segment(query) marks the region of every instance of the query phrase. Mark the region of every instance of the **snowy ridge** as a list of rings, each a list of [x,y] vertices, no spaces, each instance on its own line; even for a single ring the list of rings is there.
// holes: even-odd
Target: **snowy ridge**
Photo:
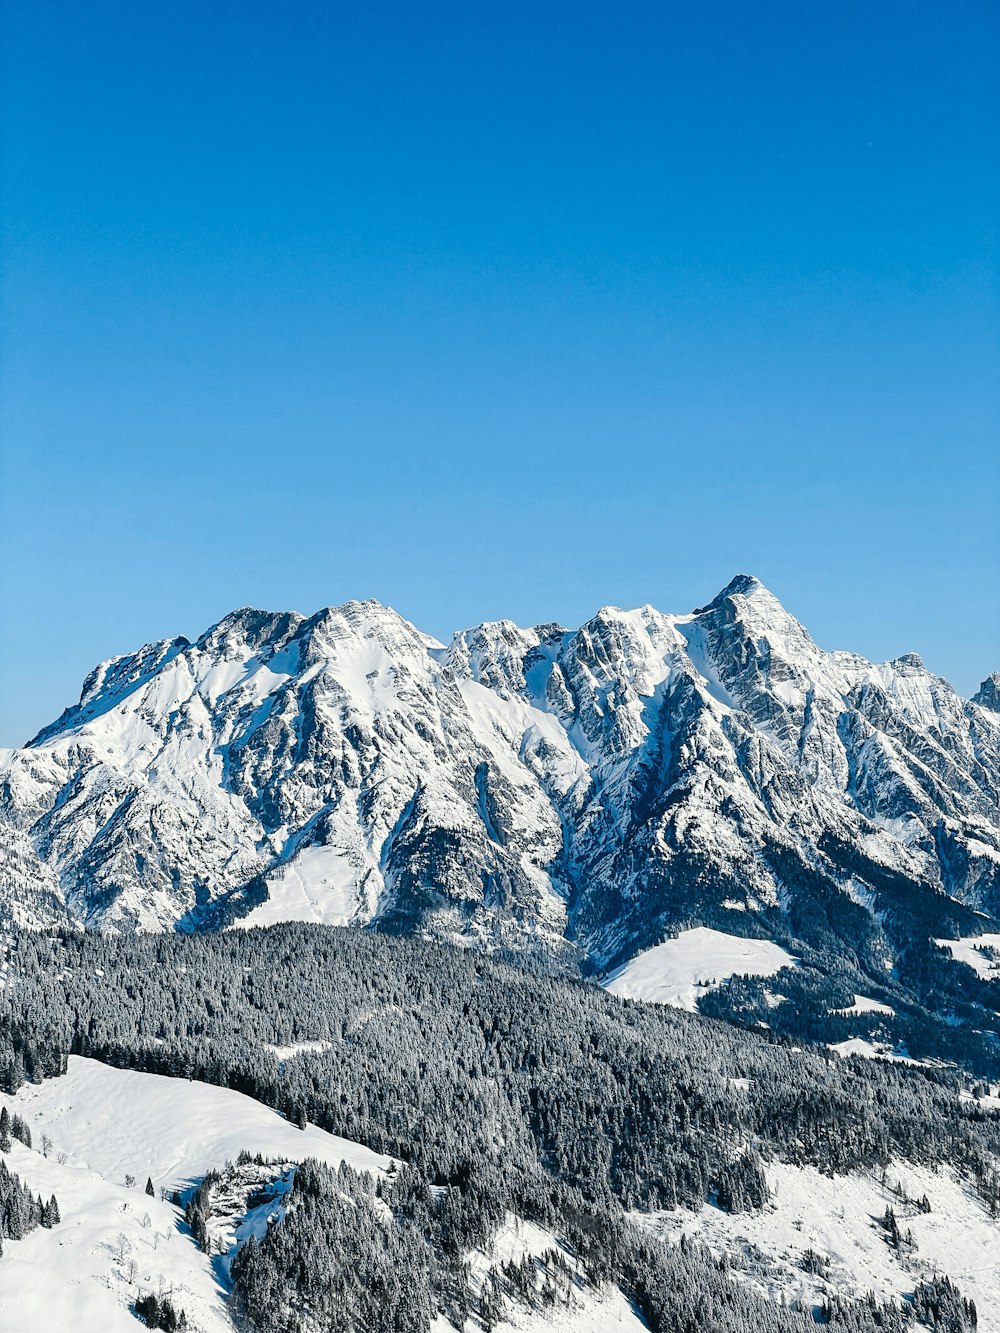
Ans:
[[[728,933],[790,937],[800,883],[820,881],[863,907],[877,936],[898,906],[886,899],[887,883],[917,885],[940,938],[972,933],[972,912],[1000,913],[1000,721],[989,682],[968,702],[911,656],[877,666],[847,652],[824,652],[756,579],[740,575],[706,607],[684,615],[606,607],[577,630],[494,621],[462,632],[445,648],[378,602],[351,602],[307,616],[244,609],[230,614],[195,641],[171,638],[99,666],[86,680],[80,702],[26,747],[0,755],[0,906],[15,927],[67,920],[116,931],[264,924],[293,919],[435,933],[448,938],[573,950],[607,971],[683,928],[701,923]],[[881,945],[889,962],[899,945],[890,934]]]

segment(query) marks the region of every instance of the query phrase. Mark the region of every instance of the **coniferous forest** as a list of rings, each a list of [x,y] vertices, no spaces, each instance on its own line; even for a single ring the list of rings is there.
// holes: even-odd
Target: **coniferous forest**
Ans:
[[[393,1156],[397,1164],[384,1182],[310,1162],[298,1169],[283,1220],[239,1252],[233,1266],[232,1312],[249,1331],[426,1330],[439,1313],[459,1327],[471,1308],[487,1329],[494,1318],[490,1286],[472,1297],[464,1255],[488,1244],[508,1213],[537,1222],[562,1240],[592,1281],[620,1283],[651,1328],[667,1332],[804,1328],[815,1315],[779,1306],[737,1281],[701,1246],[669,1247],[637,1228],[629,1213],[710,1202],[730,1212],[759,1210],[769,1195],[763,1167],[768,1159],[811,1165],[826,1173],[883,1167],[893,1159],[958,1166],[992,1213],[1000,1212],[1000,1115],[961,1093],[967,1080],[954,1071],[837,1058],[822,1047],[805,1048],[785,1034],[617,999],[591,985],[440,944],[334,928],[288,924],[269,929],[211,935],[114,938],[68,932],[21,934],[8,946],[9,985],[0,993],[0,1083],[9,1094],[24,1082],[60,1075],[70,1054],[95,1057],[116,1066],[197,1079],[246,1092],[300,1125],[309,1122]],[[950,1285],[922,1288],[905,1307],[831,1300],[821,1317],[844,1330],[897,1329],[914,1320],[957,1331],[974,1326],[975,1310]],[[513,1269],[502,1281],[535,1301],[556,1300],[573,1278],[555,1255],[542,1291]],[[324,1044],[283,1061],[266,1048],[304,1042]]]

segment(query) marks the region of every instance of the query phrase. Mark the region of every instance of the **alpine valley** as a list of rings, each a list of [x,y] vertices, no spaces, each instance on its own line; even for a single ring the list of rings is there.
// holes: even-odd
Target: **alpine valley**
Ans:
[[[758,580],[741,574],[705,606],[685,615],[605,607],[579,629],[486,622],[439,643],[378,602],[352,602],[312,614],[236,610],[195,640],[169,638],[94,668],[77,703],[22,748],[0,752],[0,1089],[0,1329],[123,1330],[139,1326],[282,1333],[652,1329],[670,1333],[804,1330],[818,1321],[847,1332],[1000,1329],[1000,674],[967,700],[910,654],[884,665],[821,648]]]

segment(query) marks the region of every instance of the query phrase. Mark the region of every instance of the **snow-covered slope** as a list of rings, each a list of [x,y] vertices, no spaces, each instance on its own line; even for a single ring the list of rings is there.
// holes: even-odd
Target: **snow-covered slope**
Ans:
[[[299,1162],[307,1156],[372,1172],[387,1170],[390,1159],[308,1125],[302,1132],[272,1110],[235,1091],[188,1080],[114,1069],[93,1060],[70,1057],[66,1076],[26,1087],[6,1103],[25,1117],[32,1131],[33,1149],[13,1142],[9,1163],[35,1193],[58,1198],[62,1221],[52,1230],[38,1228],[21,1241],[6,1241],[0,1269],[0,1328],[36,1333],[73,1329],[77,1333],[133,1333],[138,1326],[129,1306],[144,1292],[172,1292],[176,1304],[203,1333],[233,1333],[217,1271],[181,1225],[181,1210],[160,1197],[160,1189],[185,1189],[245,1150],[281,1161]],[[148,1176],[154,1181],[154,1198],[142,1190]]]
[[[534,940],[579,949],[606,971],[686,926],[704,924],[731,934],[848,940],[857,953],[891,964],[909,930],[951,937],[977,930],[975,912],[1000,912],[1000,718],[989,683],[969,702],[910,656],[877,666],[847,652],[824,652],[758,581],[741,575],[706,607],[685,616],[607,607],[576,631],[490,622],[461,633],[445,648],[377,602],[352,602],[305,618],[294,613],[234,612],[193,642],[172,638],[101,665],[86,680],[80,702],[25,747],[0,756],[0,887],[3,909],[17,926],[69,919],[110,930],[197,928],[241,919],[251,925],[292,918],[528,944]]]
[[[309,1125],[302,1131],[270,1108],[244,1094],[198,1081],[113,1068],[97,1060],[70,1055],[67,1075],[22,1087],[12,1102],[26,1119],[37,1142],[44,1133],[76,1163],[87,1166],[109,1181],[124,1182],[126,1174],[144,1182],[150,1176],[155,1188],[184,1189],[212,1168],[237,1157],[242,1149],[280,1160],[299,1160],[310,1157],[336,1164],[345,1161],[355,1169],[375,1172],[388,1170],[391,1159]]]
[[[698,927],[642,952],[607,978],[606,989],[619,997],[666,1004],[696,1012],[698,997],[733,975],[771,976],[795,962],[791,955],[771,941],[731,936],[708,928]]]
[[[880,1301],[910,1295],[920,1279],[945,1274],[976,1304],[982,1333],[1000,1331],[1000,1221],[990,1217],[980,1198],[948,1168],[936,1171],[895,1162],[882,1175],[829,1176],[812,1169],[773,1162],[766,1171],[772,1198],[760,1213],[726,1213],[706,1203],[697,1213],[682,1209],[649,1215],[634,1214],[642,1225],[677,1244],[683,1234],[708,1245],[716,1255],[727,1254],[733,1274],[775,1299],[800,1300],[810,1308],[830,1294],[859,1300],[872,1290]],[[881,1223],[888,1207],[894,1214],[905,1242],[897,1249]],[[917,1206],[926,1199],[928,1212]]]
[[[980,976],[985,979],[1000,978],[1000,933],[993,932],[956,940],[942,939],[934,942],[946,949],[954,959],[969,966]]]
[[[503,1301],[502,1312],[493,1327],[494,1333],[640,1333],[648,1327],[624,1293],[613,1283],[598,1288],[588,1281],[582,1265],[554,1234],[524,1219],[509,1215],[495,1236],[489,1253],[479,1250],[467,1255],[472,1292],[478,1297],[486,1280],[508,1263],[534,1262],[534,1284],[539,1292],[548,1280],[556,1288],[557,1294],[551,1304],[535,1299],[533,1304],[508,1298]],[[442,1315],[431,1324],[431,1333],[450,1333],[454,1326]],[[470,1317],[465,1323],[465,1333],[481,1333],[483,1325],[477,1317]],[[573,1280],[567,1281],[567,1274],[556,1270],[550,1261],[552,1254],[558,1255]]]
[[[114,1069],[94,1060],[70,1057],[67,1075],[24,1088],[6,1103],[29,1121],[34,1145],[30,1150],[15,1140],[7,1161],[35,1193],[58,1197],[62,1221],[52,1230],[38,1228],[21,1241],[5,1241],[0,1271],[0,1328],[35,1333],[74,1329],[76,1333],[131,1333],[138,1325],[130,1307],[145,1292],[166,1293],[201,1333],[231,1333],[234,1327],[226,1307],[228,1272],[235,1246],[266,1229],[268,1216],[280,1216],[281,1198],[291,1182],[292,1170],[248,1165],[224,1173],[225,1196],[208,1226],[216,1255],[204,1254],[182,1223],[182,1211],[160,1192],[186,1189],[247,1151],[283,1165],[310,1157],[375,1173],[389,1169],[391,1159],[310,1126],[301,1131],[264,1106],[234,1091],[193,1081]],[[487,1250],[468,1254],[473,1292],[507,1261],[535,1260],[538,1298],[529,1302],[506,1298],[496,1333],[612,1333],[639,1333],[646,1326],[617,1286],[593,1287],[579,1264],[552,1233],[510,1215]],[[546,1261],[556,1252],[576,1280],[570,1283]],[[558,1278],[558,1296],[550,1305],[541,1300],[542,1287]],[[270,1200],[260,1203],[263,1181],[272,1182]],[[154,1197],[142,1190],[148,1175],[155,1185]],[[233,1217],[224,1205],[231,1201],[241,1214]],[[441,1317],[434,1329],[452,1327]],[[481,1327],[470,1317],[469,1333]]]
[[[49,1333],[53,1330],[76,1330],[80,1333],[134,1333],[139,1326],[129,1306],[148,1290],[174,1292],[179,1305],[204,1333],[232,1333],[222,1294],[207,1258],[179,1228],[180,1211],[170,1203],[108,1180],[83,1165],[62,1162],[15,1143],[9,1158],[11,1167],[35,1191],[58,1199],[62,1220],[54,1230],[38,1228],[20,1241],[6,1241],[0,1271],[0,1328],[27,1333]]]

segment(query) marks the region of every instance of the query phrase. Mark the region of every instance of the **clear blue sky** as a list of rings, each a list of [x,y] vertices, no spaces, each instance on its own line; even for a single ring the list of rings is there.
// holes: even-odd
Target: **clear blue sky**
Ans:
[[[33,2],[5,7],[3,61],[0,742],[18,743],[74,699],[94,662],[158,636],[197,633],[237,604],[309,610],[354,596],[380,598],[438,636],[484,617],[577,624],[605,602],[683,610],[708,600],[737,570],[757,573],[826,647],[850,647],[880,659],[913,649],[967,693],[1000,661],[1000,303],[997,264],[1000,10],[993,0],[669,1],[662,3],[237,3]]]

